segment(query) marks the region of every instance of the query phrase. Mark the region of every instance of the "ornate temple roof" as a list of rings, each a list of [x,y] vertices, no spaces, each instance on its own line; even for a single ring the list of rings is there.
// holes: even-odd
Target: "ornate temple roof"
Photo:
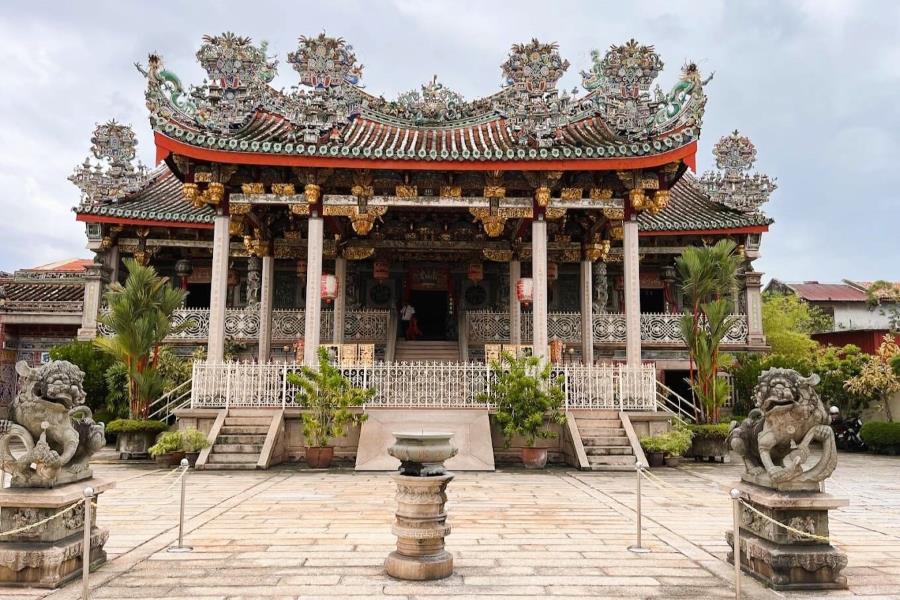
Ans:
[[[604,55],[594,50],[588,70],[581,72],[584,95],[557,90],[557,83],[569,66],[555,44],[536,41],[514,45],[501,68],[503,87],[490,96],[468,101],[435,79],[390,101],[371,94],[362,87],[362,65],[358,63],[353,47],[342,39],[324,36],[301,37],[297,51],[288,54],[287,61],[298,75],[299,85],[285,91],[270,87],[279,62],[266,54],[266,43],[256,46],[250,39],[229,33],[206,37],[196,57],[209,76],[202,85],[186,87],[176,75],[164,67],[162,57],[151,54],[146,67],[138,67],[147,79],[146,99],[160,160],[172,152],[201,159],[252,164],[279,164],[289,166],[323,166],[349,160],[358,165],[377,166],[384,162],[403,161],[407,168],[418,168],[412,163],[490,163],[496,169],[512,163],[557,161],[555,168],[639,168],[683,160],[692,166],[706,101],[704,82],[694,64],[687,64],[668,93],[653,83],[664,64],[653,48],[633,41],[611,47]]]
[[[143,189],[118,201],[86,202],[75,208],[79,220],[97,222],[129,222],[168,223],[172,225],[212,227],[215,210],[208,205],[195,206],[186,200],[181,189],[181,183],[166,165],[162,164],[151,172]],[[645,211],[637,217],[641,232],[664,232],[695,231],[721,229],[738,229],[771,224],[772,220],[759,212],[742,212],[712,201],[703,190],[698,179],[686,173],[672,188],[668,206],[655,215]]]
[[[49,264],[18,270],[13,274],[0,277],[0,313],[69,312],[80,312],[84,293],[84,271],[87,266],[93,264],[93,260],[87,259],[70,258]]]

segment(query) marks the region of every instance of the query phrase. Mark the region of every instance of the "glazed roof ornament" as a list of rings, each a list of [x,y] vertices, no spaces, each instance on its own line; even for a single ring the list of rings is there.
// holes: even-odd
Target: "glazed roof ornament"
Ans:
[[[93,133],[91,151],[96,162],[87,157],[83,164],[79,165],[68,179],[82,190],[83,202],[94,203],[124,197],[141,189],[147,178],[147,169],[139,162],[135,164],[137,139],[131,127],[111,120],[106,123],[97,126]]]
[[[579,98],[557,88],[569,65],[554,44],[535,40],[514,45],[501,68],[504,86],[494,94],[468,101],[436,80],[391,100],[367,93],[361,86],[363,68],[352,46],[341,38],[321,35],[300,38],[297,49],[288,54],[288,61],[299,76],[298,86],[279,91],[270,86],[278,62],[266,55],[266,43],[255,47],[249,38],[227,33],[206,37],[197,57],[210,79],[199,86],[185,87],[176,75],[165,68],[159,55],[150,55],[147,67],[137,66],[147,79],[146,99],[155,132],[190,145],[220,151],[417,160],[517,160],[615,158],[657,154],[672,151],[697,141],[706,99],[697,67],[688,64],[670,92],[649,90],[664,64],[653,48],[633,41],[612,48],[602,57],[595,51],[592,71],[582,74],[588,94]]]
[[[737,129],[732,134],[721,138],[713,150],[719,172],[705,172],[700,180],[701,185],[712,200],[730,208],[746,213],[754,213],[760,211],[760,206],[768,200],[770,195],[777,187],[775,180],[763,174],[749,172],[756,160],[757,152],[755,146],[748,137],[741,135]]]

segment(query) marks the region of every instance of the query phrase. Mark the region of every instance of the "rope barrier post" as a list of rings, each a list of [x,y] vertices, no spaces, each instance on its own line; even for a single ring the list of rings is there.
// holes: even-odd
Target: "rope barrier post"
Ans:
[[[82,554],[82,600],[89,600],[90,596],[89,576],[91,559],[91,540],[92,518],[91,514],[92,500],[94,497],[94,490],[91,486],[83,489],[84,501],[83,545]]]
[[[734,488],[730,490],[730,497],[732,498],[733,510],[733,526],[734,530],[733,541],[733,551],[735,575],[735,596],[736,600],[740,600],[741,596],[741,564],[740,515],[741,493],[738,489]]]
[[[187,474],[189,467],[189,461],[185,458],[181,460],[180,465],[183,471],[181,478],[181,488],[180,509],[178,535],[178,541],[177,546],[171,547],[167,551],[174,553],[186,553],[191,552],[193,548],[190,546],[184,546],[183,541],[184,518],[185,510],[186,484]]]
[[[644,553],[649,553],[650,549],[642,547],[642,514],[641,491],[641,481],[643,474],[642,472],[645,466],[639,459],[635,464],[636,476],[636,544],[627,548],[631,552],[639,554]]]

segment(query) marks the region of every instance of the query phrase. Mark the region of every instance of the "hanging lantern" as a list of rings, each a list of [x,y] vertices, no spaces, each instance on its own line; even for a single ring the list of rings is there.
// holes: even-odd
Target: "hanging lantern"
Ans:
[[[471,262],[468,267],[468,278],[473,284],[477,284],[484,279],[483,264],[480,262]]]
[[[307,271],[307,260],[301,259],[296,262],[296,273],[300,278],[305,278]]]
[[[321,279],[321,299],[330,304],[336,297],[338,292],[338,282],[335,276],[331,274],[323,273]]]
[[[533,278],[519,278],[516,284],[516,293],[518,301],[525,306],[529,306],[533,300]]]
[[[558,277],[558,264],[554,262],[547,262],[547,279],[550,281],[555,281]]]
[[[378,259],[374,261],[373,276],[376,281],[385,281],[389,279],[390,275],[390,265],[388,260],[384,259]]]

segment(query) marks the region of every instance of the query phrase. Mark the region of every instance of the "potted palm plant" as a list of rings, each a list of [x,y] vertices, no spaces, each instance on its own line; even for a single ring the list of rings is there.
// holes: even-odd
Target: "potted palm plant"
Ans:
[[[167,336],[177,333],[191,323],[172,326],[172,315],[184,302],[186,292],[172,287],[167,277],[160,277],[152,267],[142,266],[133,259],[124,259],[128,275],[124,285],[114,281],[103,296],[110,310],[99,317],[100,321],[112,331],[112,335],[95,338],[94,344],[102,351],[110,355],[124,367],[129,410],[129,423],[113,429],[118,435],[117,444],[122,458],[139,456],[146,452],[149,432],[159,432],[159,421],[147,421],[150,402],[161,395],[166,381],[158,367],[162,342]]]
[[[331,364],[327,350],[320,347],[318,354],[319,365],[317,369],[305,366],[297,373],[288,373],[288,382],[298,388],[295,402],[304,409],[301,415],[306,446],[306,460],[311,468],[328,468],[331,464],[334,454],[334,447],[328,444],[335,438],[343,435],[347,426],[360,424],[366,420],[367,415],[350,410],[362,405],[375,394],[375,389],[354,387],[351,382],[338,368]]]
[[[640,443],[647,456],[648,463],[651,468],[661,467],[665,464],[673,467],[678,465],[683,454],[690,448],[692,433],[684,427],[677,427],[671,431],[653,436],[644,436],[639,439]]]
[[[160,466],[177,466],[185,456],[185,454],[181,432],[177,431],[168,431],[159,435],[154,445],[149,448],[149,453],[156,461]]]
[[[524,467],[532,469],[541,469],[547,464],[547,449],[535,447],[537,439],[556,438],[557,432],[549,426],[550,422],[561,426],[565,421],[565,415],[560,411],[564,401],[564,393],[562,389],[563,376],[552,377],[550,362],[542,366],[540,359],[534,356],[516,358],[508,353],[502,353],[500,361],[491,362],[492,381],[490,391],[479,395],[480,401],[489,403],[496,407],[495,420],[502,429],[507,449],[515,436],[523,437],[526,445],[520,450]]]

